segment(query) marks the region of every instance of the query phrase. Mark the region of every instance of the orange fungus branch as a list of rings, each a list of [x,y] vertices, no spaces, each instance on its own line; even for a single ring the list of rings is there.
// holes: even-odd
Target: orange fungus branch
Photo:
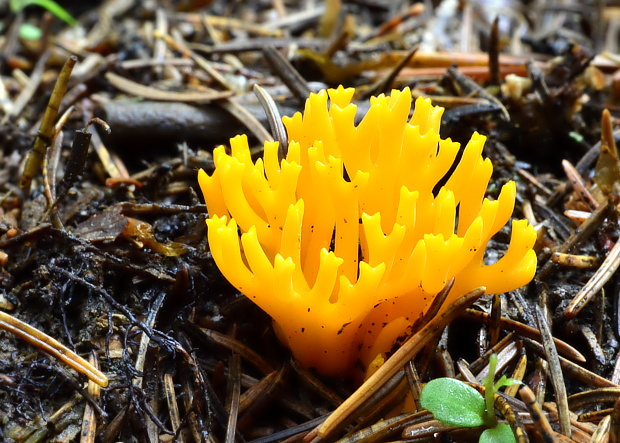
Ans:
[[[445,303],[481,285],[490,293],[505,292],[519,287],[532,280],[536,268],[535,229],[524,220],[512,221],[512,239],[505,255],[492,265],[483,263],[487,243],[511,218],[517,193],[514,181],[505,184],[495,202],[484,197],[492,171],[492,163],[481,155],[486,137],[475,132],[457,160],[460,144],[439,137],[442,108],[433,106],[428,99],[418,98],[411,118],[412,95],[408,89],[372,98],[369,110],[357,127],[354,123],[356,106],[350,103],[354,90],[341,87],[309,96],[304,111],[284,120],[290,142],[285,160],[278,161],[278,142],[265,142],[264,157],[253,162],[245,135],[231,139],[231,155],[221,146],[214,150],[215,172],[210,176],[201,170],[198,177],[209,211],[208,238],[213,258],[227,279],[273,318],[282,339],[300,362],[327,375],[347,375],[358,364],[366,366],[380,353],[389,351],[397,337],[409,331],[412,323],[424,313],[435,296],[453,277],[456,281]],[[439,181],[446,183],[436,192]]]

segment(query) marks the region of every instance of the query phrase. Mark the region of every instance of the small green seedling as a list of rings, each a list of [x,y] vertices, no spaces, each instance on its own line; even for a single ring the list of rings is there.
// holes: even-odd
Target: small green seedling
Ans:
[[[421,393],[420,401],[422,407],[433,413],[435,419],[450,425],[471,428],[481,426],[488,427],[480,436],[479,443],[517,443],[509,424],[503,423],[498,423],[494,412],[494,397],[500,388],[520,382],[503,376],[496,382],[494,382],[497,359],[497,355],[493,354],[490,358],[488,375],[482,380],[486,392],[484,397],[472,387],[458,380],[450,378],[438,378],[426,384]]]
[[[71,16],[68,12],[53,0],[10,0],[10,10],[14,13],[20,12],[28,6],[35,5],[42,7],[70,25],[73,26],[76,22],[75,18]],[[23,24],[20,28],[20,36],[25,39],[35,40],[41,38],[41,31],[38,27],[28,24]]]

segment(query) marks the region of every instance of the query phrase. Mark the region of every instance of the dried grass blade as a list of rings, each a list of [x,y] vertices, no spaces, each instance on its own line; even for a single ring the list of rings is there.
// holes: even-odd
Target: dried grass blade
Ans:
[[[566,175],[568,179],[572,185],[574,190],[583,201],[586,204],[592,209],[598,208],[600,204],[593,196],[588,189],[586,185],[584,180],[574,166],[570,162],[566,160],[562,160],[562,166]]]
[[[415,405],[415,410],[421,410],[420,397],[423,386],[418,373],[415,367],[411,361],[405,366],[405,372],[409,385],[409,390]]]
[[[288,150],[288,136],[278,109],[275,102],[269,93],[257,83],[254,87],[254,92],[259,101],[264,109],[275,139],[279,143],[278,156],[280,162],[286,157]]]
[[[182,102],[205,103],[223,99],[231,96],[233,92],[227,91],[211,91],[207,92],[195,91],[185,91],[179,92],[162,90],[143,85],[118,75],[112,72],[108,72],[105,76],[108,81],[111,85],[124,93],[134,96],[142,97],[148,100]]]
[[[574,318],[593,297],[598,293],[614,274],[620,265],[620,240],[613,247],[599,268],[581,290],[577,294],[565,309],[564,316],[568,319]]]
[[[337,441],[336,443],[368,443],[378,441],[389,441],[385,438],[402,429],[404,433],[407,427],[420,423],[425,424],[432,420],[432,415],[427,411],[414,414],[404,414],[382,420],[371,426],[362,429],[347,437]]]
[[[302,102],[305,101],[312,91],[310,89],[306,81],[301,75],[293,66],[285,56],[272,45],[269,45],[262,50],[266,61],[274,72],[290,90],[296,98]]]
[[[525,375],[528,360],[527,356],[528,355],[524,353],[519,359],[516,365],[510,378],[522,382]],[[505,394],[511,397],[515,397],[519,389],[520,384],[515,384],[510,386],[506,387]]]
[[[293,359],[290,364],[292,368],[300,378],[302,384],[318,394],[322,398],[331,404],[335,408],[342,404],[343,400],[340,396],[326,385],[316,376],[309,370],[304,367],[298,362]]]
[[[592,436],[591,443],[601,443],[608,442],[608,433],[609,433],[611,417],[609,415],[604,418],[600,422]]]
[[[571,376],[587,384],[587,385],[599,388],[620,388],[619,385],[578,365],[560,356],[560,363],[563,369]],[[539,355],[544,355],[543,347],[538,342],[525,338],[524,339],[524,344],[534,350]]]
[[[536,401],[536,397],[534,393],[527,385],[523,385],[519,390],[520,397],[521,397],[529,411],[533,422],[543,441],[548,442],[554,441],[554,432],[540,404]]]
[[[497,343],[499,339],[500,329],[500,324],[502,308],[502,302],[500,294],[494,294],[492,300],[492,306],[490,315],[489,332],[489,346],[493,346]]]
[[[620,399],[615,402],[612,414],[611,413],[610,417],[609,439],[609,443],[620,443]]]
[[[91,135],[91,142],[94,149],[106,172],[111,178],[122,178],[127,177],[122,174],[122,168],[117,165],[109,150],[107,149],[97,131],[93,128],[89,128],[88,130]]]
[[[171,373],[168,372],[164,374],[162,387],[164,392],[169,413],[170,423],[171,430],[177,435],[181,425],[181,420],[178,405],[176,399],[176,395],[174,387],[174,382]]]
[[[20,115],[23,110],[39,87],[42,80],[47,61],[50,55],[50,51],[46,51],[40,57],[32,72],[28,82],[14,101],[10,111],[3,119],[3,124],[9,117]]]
[[[245,125],[252,134],[259,140],[270,141],[274,141],[272,136],[260,122],[257,118],[252,115],[247,109],[233,100],[223,100],[219,105],[227,111],[240,122]]]
[[[97,419],[93,407],[88,403],[87,403],[84,410],[81,433],[80,431],[80,443],[94,443],[95,441],[97,425]],[[91,380],[89,380],[87,389],[90,396],[92,397],[93,401],[99,401],[101,386]],[[99,369],[99,361],[96,353],[91,351],[89,361],[93,366],[94,368]]]
[[[107,376],[93,366],[87,361],[69,349],[53,338],[33,327],[0,310],[0,328],[17,336],[60,360],[81,374],[85,375],[95,383],[102,387],[106,387],[109,383]]]
[[[42,162],[48,145],[50,144],[55,131],[54,124],[59,111],[62,100],[67,88],[68,81],[74,66],[77,62],[77,56],[71,56],[65,63],[59,75],[51,95],[47,106],[38,132],[31,149],[27,156],[26,163],[20,182],[21,189],[28,189]]]
[[[620,387],[611,387],[607,388],[603,388],[580,392],[572,395],[568,398],[569,406],[572,410],[580,409],[586,406],[599,405],[602,403],[614,403],[620,399]]]
[[[241,356],[245,360],[261,371],[265,375],[274,371],[273,366],[257,353],[244,344],[227,335],[220,333],[216,331],[204,328],[197,328],[203,335],[217,344],[224,347]]]
[[[502,415],[506,420],[511,428],[516,439],[517,443],[529,443],[529,439],[525,429],[524,424],[519,414],[517,414],[513,408],[503,396],[496,393],[494,396],[494,405],[495,409],[499,410]]]
[[[401,71],[406,67],[419,49],[419,45],[415,44],[404,56],[389,72],[385,77],[379,79],[373,84],[372,84],[364,94],[364,98],[368,98],[371,96],[386,93],[392,88],[393,84]]]
[[[240,397],[241,385],[240,381],[241,369],[241,360],[239,354],[233,354],[230,359],[229,368],[227,404],[228,418],[225,440],[225,443],[234,443],[237,425],[237,421],[239,412]]]
[[[135,368],[139,373],[143,373],[146,359],[146,354],[151,340],[148,334],[142,333],[136,359]],[[150,329],[154,327],[157,316],[165,299],[165,294],[163,291],[155,300],[148,313],[145,323],[146,327]],[[133,381],[133,386],[142,387],[143,376],[136,376]]]
[[[540,341],[540,332],[533,328],[525,324],[504,317],[500,317],[500,328],[504,330],[511,331],[521,336],[529,338],[533,340]],[[556,338],[554,340],[556,347],[560,353],[569,358],[579,362],[586,362],[586,358],[579,351],[563,341]],[[464,317],[487,323],[491,321],[489,314],[472,309],[467,309],[463,315]]]
[[[570,417],[567,399],[566,388],[558,354],[555,346],[550,328],[540,307],[536,304],[536,316],[547,360],[549,364],[549,372],[551,380],[555,390],[561,433],[567,437],[571,438],[571,432]]]

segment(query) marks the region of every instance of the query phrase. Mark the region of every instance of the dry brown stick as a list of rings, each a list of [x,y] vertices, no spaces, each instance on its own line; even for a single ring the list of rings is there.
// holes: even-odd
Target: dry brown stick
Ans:
[[[394,376],[387,383],[373,393],[373,396],[368,399],[361,407],[357,409],[354,415],[350,415],[347,419],[339,423],[337,428],[331,433],[335,435],[343,429],[349,429],[350,424],[354,424],[351,429],[353,433],[358,429],[370,426],[385,415],[389,411],[393,410],[403,403],[408,389],[405,378],[404,371],[400,371]]]
[[[64,227],[60,218],[55,212],[52,214],[54,208],[57,201],[56,184],[56,177],[64,136],[62,128],[69,119],[75,108],[72,104],[58,120],[55,126],[53,139],[45,153],[43,161],[43,180],[44,192],[48,205],[48,209],[41,221],[42,223],[51,213],[51,221],[54,227],[60,229]]]
[[[597,361],[603,364],[607,361],[604,350],[599,342],[599,338],[601,335],[596,333],[588,324],[584,324],[579,326],[579,332],[583,337],[590,348],[591,353],[595,359]],[[597,322],[595,320],[594,324],[604,321],[602,319]],[[601,311],[605,308],[601,307]],[[603,299],[603,305],[605,304]]]
[[[615,140],[613,128],[613,124],[611,118],[611,114],[608,109],[604,109],[602,113],[601,122],[601,149],[605,148],[609,150],[612,155],[617,160],[618,156],[618,152],[617,147]]]
[[[432,418],[432,415],[429,419],[423,422],[414,424],[404,429],[402,433],[402,436],[405,441],[412,441],[417,442],[422,441],[424,442],[429,441],[433,441],[436,436],[443,433],[457,429],[457,427]],[[348,440],[343,439],[338,441],[337,443],[348,443]]]
[[[477,373],[481,372],[484,368],[488,366],[490,356],[495,353],[496,354],[500,353],[501,351],[515,341],[515,333],[509,333],[501,339],[500,339],[498,343],[486,350],[486,352],[475,360],[469,364],[469,370],[473,373]],[[466,311],[462,316],[467,316]]]
[[[452,304],[447,310],[431,319],[421,330],[409,339],[370,377],[338,408],[329,416],[327,420],[309,434],[304,440],[308,442],[317,442],[325,439],[338,424],[346,419],[386,383],[409,361],[423,348],[427,341],[437,334],[463,311],[483,294],[486,288],[480,287],[464,295]]]
[[[572,439],[568,439],[564,436],[557,434],[556,437],[560,436],[561,437],[560,441],[570,441],[574,443],[577,441],[584,441],[583,435],[588,433],[588,441],[595,428],[592,424],[578,421],[578,415],[571,411],[570,414],[570,421],[573,432]],[[543,402],[542,405],[543,409],[548,412],[548,417],[554,421],[557,421],[557,406],[555,402]]]

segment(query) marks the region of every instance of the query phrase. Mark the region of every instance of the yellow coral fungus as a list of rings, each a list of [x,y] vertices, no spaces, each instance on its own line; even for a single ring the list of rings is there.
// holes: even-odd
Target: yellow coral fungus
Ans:
[[[511,242],[505,255],[494,264],[483,263],[487,242],[507,223],[513,211],[516,191],[514,181],[504,185],[496,202],[483,198],[493,169],[490,160],[481,158],[485,137],[475,133],[457,161],[459,144],[438,136],[443,108],[432,106],[429,100],[417,98],[413,115],[409,120],[412,97],[409,89],[371,98],[369,110],[357,127],[354,122],[357,107],[350,103],[354,90],[341,88],[310,95],[303,113],[284,120],[290,142],[285,160],[278,161],[278,142],[265,142],[264,158],[252,162],[246,136],[232,138],[230,156],[222,146],[214,150],[215,172],[210,176],[201,170],[198,178],[209,210],[208,237],[213,258],[227,279],[273,318],[281,336],[301,363],[327,375],[345,375],[359,363],[365,366],[380,353],[389,351],[393,344],[425,311],[434,297],[452,278],[456,280],[445,304],[476,287],[485,286],[490,294],[519,288],[533,278],[537,261],[532,249],[537,234],[525,220],[513,221]],[[438,182],[446,182],[437,192]]]

